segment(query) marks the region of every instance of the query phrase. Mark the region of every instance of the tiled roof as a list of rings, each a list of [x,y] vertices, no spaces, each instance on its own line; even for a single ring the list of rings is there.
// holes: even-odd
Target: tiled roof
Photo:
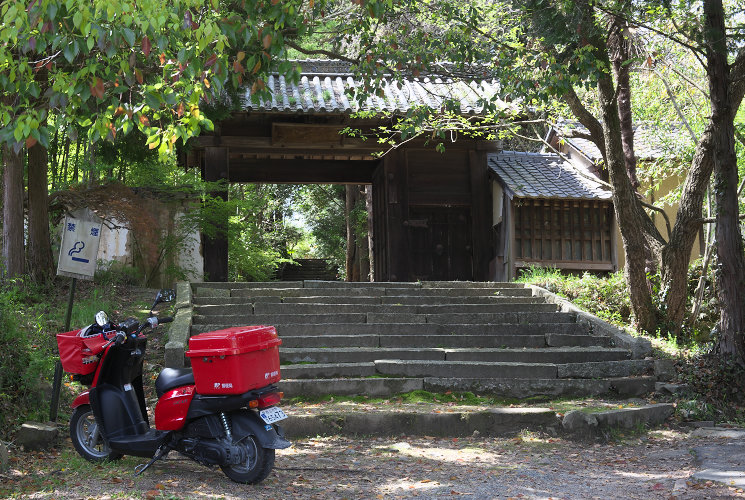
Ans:
[[[655,160],[663,158],[680,158],[682,149],[693,144],[688,132],[678,124],[668,124],[664,126],[642,122],[634,125],[634,151],[638,160]],[[553,126],[559,136],[592,161],[596,162],[602,160],[603,156],[593,141],[584,138],[572,137],[573,134],[584,134],[589,135],[589,131],[583,126],[577,122],[571,121],[561,121]]]
[[[562,160],[558,155],[542,153],[528,153],[505,151],[500,153],[489,155],[487,163],[489,167],[499,178],[514,196],[524,198],[581,199],[606,200],[611,199],[611,192],[600,183],[592,180],[580,174],[571,166]]]
[[[247,89],[244,98],[246,110],[253,111],[288,112],[314,114],[344,114],[362,111],[370,111],[382,113],[402,114],[413,108],[425,106],[438,110],[446,99],[458,99],[461,104],[461,113],[470,115],[482,113],[483,107],[480,101],[493,98],[497,95],[498,87],[494,81],[465,82],[429,77],[405,79],[400,84],[392,79],[385,79],[383,87],[384,93],[382,97],[374,96],[361,103],[354,101],[351,96],[360,83],[354,79],[349,70],[349,65],[340,61],[302,61],[303,72],[299,83],[295,84],[289,83],[282,75],[271,75],[265,83],[272,95],[272,99],[255,102],[251,99],[251,90]]]

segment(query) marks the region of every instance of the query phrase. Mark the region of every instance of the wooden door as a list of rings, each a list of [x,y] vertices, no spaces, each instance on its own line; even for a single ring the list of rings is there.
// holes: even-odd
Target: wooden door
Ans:
[[[472,223],[469,207],[411,207],[409,220],[405,221],[409,251],[410,280],[473,280]]]

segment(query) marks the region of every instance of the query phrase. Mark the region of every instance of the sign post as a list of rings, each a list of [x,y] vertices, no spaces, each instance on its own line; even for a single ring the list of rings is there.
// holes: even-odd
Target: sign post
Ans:
[[[66,217],[64,222],[57,274],[72,277],[65,323],[65,331],[69,331],[77,279],[93,279],[96,268],[98,251],[102,226],[103,221],[90,210],[86,208],[74,212]],[[52,397],[50,411],[50,421],[55,422],[57,417],[63,369],[58,359],[55,368]]]

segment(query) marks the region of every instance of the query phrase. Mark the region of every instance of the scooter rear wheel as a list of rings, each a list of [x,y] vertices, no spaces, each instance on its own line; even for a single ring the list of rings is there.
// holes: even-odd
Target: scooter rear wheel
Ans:
[[[264,480],[270,473],[273,467],[275,459],[275,450],[261,447],[254,437],[250,435],[243,438],[240,442],[240,446],[245,448],[247,459],[245,463],[239,465],[221,466],[222,470],[227,477],[236,482],[247,484],[256,484]]]
[[[123,455],[119,453],[112,452],[108,444],[101,434],[90,405],[82,405],[75,409],[70,419],[70,434],[73,445],[80,455],[89,461],[94,462],[98,462],[111,461],[120,459]]]

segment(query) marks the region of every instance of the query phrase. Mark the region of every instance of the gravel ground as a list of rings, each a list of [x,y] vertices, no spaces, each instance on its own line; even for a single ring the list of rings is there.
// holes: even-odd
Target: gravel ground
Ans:
[[[745,498],[744,490],[690,479],[697,468],[690,450],[696,446],[713,443],[711,439],[698,438],[676,431],[666,430],[623,439],[616,444],[587,444],[528,434],[510,439],[485,438],[449,439],[417,437],[351,439],[335,437],[297,440],[292,448],[278,452],[274,471],[266,481],[256,486],[239,485],[228,480],[217,468],[208,469],[174,455],[154,466],[139,477],[133,477],[131,471],[141,459],[127,458],[117,463],[94,466],[78,458],[68,441],[57,450],[45,453],[21,453],[13,449],[10,472],[0,476],[0,496],[12,498],[64,499],[115,498],[175,499],[198,498],[324,499],[333,498],[433,498],[456,497],[479,498],[669,498],[689,499],[710,498]]]

